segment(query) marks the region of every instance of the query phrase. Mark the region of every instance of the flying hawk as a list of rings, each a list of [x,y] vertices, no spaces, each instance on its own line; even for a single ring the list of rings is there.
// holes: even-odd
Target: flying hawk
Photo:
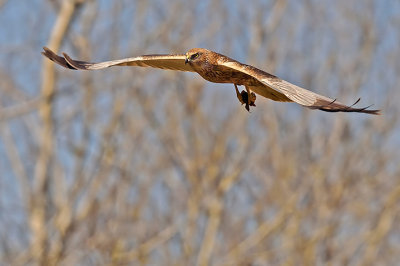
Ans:
[[[196,72],[202,77],[210,82],[221,83],[232,83],[234,84],[237,97],[242,104],[245,104],[245,108],[249,111],[251,106],[255,106],[256,94],[260,95],[275,101],[288,102],[295,102],[303,106],[313,109],[317,109],[329,112],[356,112],[372,114],[379,114],[379,110],[371,110],[367,108],[371,107],[357,108],[352,107],[361,99],[358,99],[355,104],[348,106],[337,101],[302,88],[252,66],[244,64],[218,53],[206,49],[198,48],[191,49],[185,54],[169,54],[147,55],[117,60],[94,63],[74,60],[64,53],[60,57],[45,46],[43,55],[58,64],[66,68],[77,70],[94,70],[101,69],[113,66],[133,66],[150,67],[173,70]],[[237,85],[245,85],[246,91],[239,92]]]

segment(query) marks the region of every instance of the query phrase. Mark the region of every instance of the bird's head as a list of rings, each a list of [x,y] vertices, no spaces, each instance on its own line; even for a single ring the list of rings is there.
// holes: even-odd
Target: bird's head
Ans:
[[[207,57],[207,54],[208,50],[200,48],[194,48],[190,50],[186,53],[185,65],[186,64],[195,65],[199,65],[200,63],[205,61]]]

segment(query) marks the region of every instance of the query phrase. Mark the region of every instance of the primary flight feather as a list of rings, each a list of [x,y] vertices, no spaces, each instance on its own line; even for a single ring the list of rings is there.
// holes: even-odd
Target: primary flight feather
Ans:
[[[379,110],[370,110],[369,107],[357,108],[343,104],[333,99],[310,91],[297,86],[268,73],[249,65],[243,64],[226,56],[206,49],[198,48],[191,49],[185,54],[146,55],[124,59],[93,63],[71,59],[67,54],[63,53],[63,56],[59,56],[46,47],[44,47],[43,55],[58,64],[66,68],[77,70],[92,70],[101,69],[113,66],[132,66],[151,67],[163,69],[196,72],[205,79],[211,82],[220,83],[233,83],[239,100],[246,108],[249,111],[250,106],[255,106],[256,94],[260,95],[275,101],[288,102],[295,102],[303,106],[313,109],[317,109],[329,112],[356,112],[372,114],[379,114]],[[237,85],[245,85],[246,91],[239,92]]]

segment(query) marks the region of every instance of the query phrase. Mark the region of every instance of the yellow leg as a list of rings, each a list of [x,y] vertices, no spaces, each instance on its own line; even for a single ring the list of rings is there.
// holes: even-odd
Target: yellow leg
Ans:
[[[246,86],[246,90],[248,94],[248,104],[251,106],[257,106],[255,105],[256,97],[255,93],[250,90],[246,85],[245,88]]]
[[[241,94],[238,89],[236,84],[234,84],[236,93],[237,95],[237,97],[241,104],[245,104],[245,103]]]
[[[243,98],[247,98],[246,109],[250,112],[249,110],[250,106],[254,106],[255,108],[256,104],[255,105],[256,98],[256,94],[250,90],[247,86],[245,86],[247,93],[247,97],[243,97],[242,95]]]

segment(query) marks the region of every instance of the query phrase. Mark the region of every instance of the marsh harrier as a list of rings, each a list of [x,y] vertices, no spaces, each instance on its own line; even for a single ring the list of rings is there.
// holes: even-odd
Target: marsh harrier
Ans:
[[[379,114],[379,110],[370,110],[369,107],[359,108],[353,108],[354,105],[348,106],[337,101],[302,88],[252,66],[244,64],[218,53],[206,49],[196,48],[190,50],[185,54],[172,54],[146,55],[124,59],[93,63],[82,61],[73,60],[67,54],[63,53],[63,56],[58,56],[48,48],[44,47],[43,55],[58,64],[66,68],[77,70],[94,70],[101,69],[113,66],[133,66],[150,67],[173,70],[196,72],[202,77],[208,81],[216,83],[232,83],[234,84],[237,97],[242,104],[245,104],[245,108],[249,111],[251,106],[255,106],[256,94],[260,95],[275,101],[288,102],[295,102],[303,106],[313,109],[317,109],[329,112],[358,112],[372,114]],[[239,92],[237,85],[245,85],[246,91]]]

